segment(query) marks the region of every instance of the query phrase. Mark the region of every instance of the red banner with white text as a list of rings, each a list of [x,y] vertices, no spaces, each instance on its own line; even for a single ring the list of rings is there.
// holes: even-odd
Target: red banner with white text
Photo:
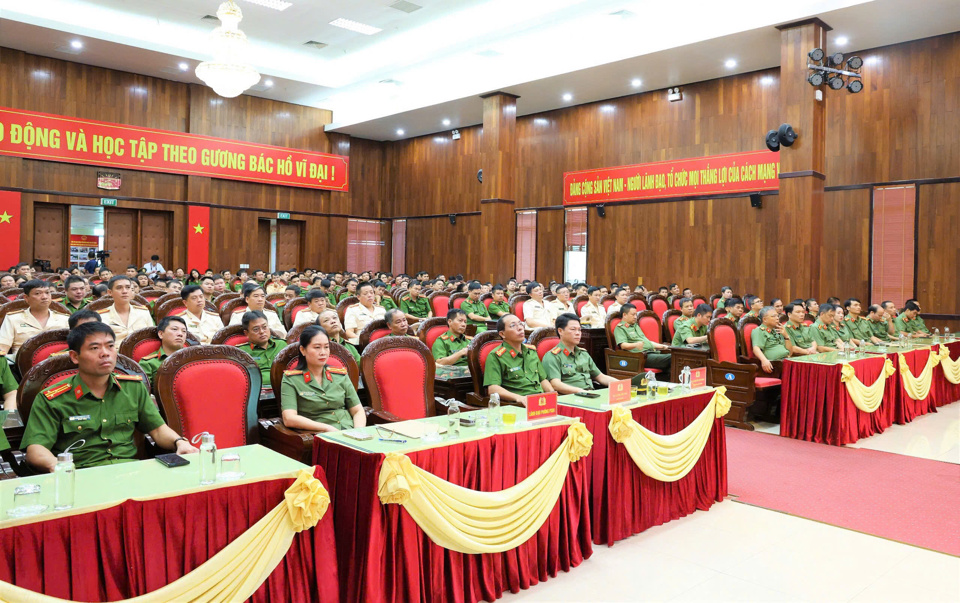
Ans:
[[[0,154],[35,159],[145,171],[192,175],[316,189],[348,191],[349,157],[343,156],[146,128],[18,110],[0,107]]]
[[[578,205],[675,197],[754,192],[779,189],[779,153],[759,151],[587,170],[564,173],[564,205]]]

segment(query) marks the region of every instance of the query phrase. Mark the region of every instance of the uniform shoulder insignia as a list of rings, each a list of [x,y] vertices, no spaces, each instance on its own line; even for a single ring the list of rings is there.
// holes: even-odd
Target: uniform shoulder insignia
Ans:
[[[412,299],[407,295],[406,295],[401,298],[401,301],[409,301]]]
[[[290,376],[299,375],[303,374],[303,370],[285,370],[284,372],[284,376]]]
[[[104,308],[97,311],[100,314],[104,314],[109,312],[110,308],[111,307],[106,307],[108,308]]]
[[[133,303],[131,303],[130,306],[136,309],[145,310],[149,311],[149,309],[145,306],[139,304]]]
[[[131,375],[115,373],[114,375],[117,380],[126,381],[140,381],[143,379],[137,375]]]
[[[496,349],[495,355],[499,357],[506,353],[506,348],[501,345],[497,351]]]
[[[327,371],[333,374],[343,375],[347,375],[347,369],[342,367],[327,367]]]
[[[525,348],[532,350],[536,350],[536,347],[532,345],[528,344],[523,344]]]
[[[159,357],[159,351],[155,351],[151,353],[142,357],[141,360],[147,360],[154,359],[158,357]]]
[[[249,341],[247,341],[234,345],[239,348],[239,347],[248,346],[252,347]]]
[[[58,314],[64,316],[70,316],[69,312],[64,312],[57,309],[52,308],[50,309],[53,313]]]
[[[450,338],[449,334],[445,333],[439,336],[440,339],[445,340],[449,340]]]
[[[358,301],[357,303],[351,305],[347,307],[349,308],[353,308],[357,307],[361,305]]]
[[[551,350],[551,353],[557,355],[561,353],[562,351],[562,347],[558,345],[559,346],[557,346]]]
[[[72,386],[68,383],[60,383],[62,384],[53,387],[44,391],[43,394],[49,401],[56,397],[72,389]]]
[[[203,313],[213,315],[219,317],[219,315],[217,312],[211,311],[207,309],[204,309]]]

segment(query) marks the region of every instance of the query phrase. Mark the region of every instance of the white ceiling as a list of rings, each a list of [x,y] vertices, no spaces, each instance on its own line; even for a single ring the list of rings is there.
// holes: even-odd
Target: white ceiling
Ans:
[[[523,115],[779,65],[779,33],[772,25],[817,15],[834,28],[827,46],[833,50],[865,49],[960,30],[960,0],[751,0],[659,2],[648,0],[409,0],[423,7],[409,14],[390,7],[394,0],[292,0],[293,6],[281,12],[237,0],[245,16],[240,26],[251,41],[251,61],[264,77],[249,93],[263,97],[334,110],[334,123],[327,129],[376,140],[396,140],[481,123],[483,105],[477,95],[497,89],[519,94],[518,113]],[[218,24],[200,19],[217,11],[218,0],[17,0],[0,0],[0,45],[52,57],[187,82],[198,82],[192,70],[208,57],[208,34]],[[327,25],[340,16],[384,29],[370,37]],[[320,51],[302,45],[309,39],[330,44]],[[834,41],[841,35],[850,38],[846,47],[838,48]],[[69,49],[73,39],[85,44],[79,52]],[[738,62],[732,70],[723,65],[731,58]],[[630,84],[638,77],[644,83],[637,89]],[[569,102],[560,97],[566,92],[573,95]]]

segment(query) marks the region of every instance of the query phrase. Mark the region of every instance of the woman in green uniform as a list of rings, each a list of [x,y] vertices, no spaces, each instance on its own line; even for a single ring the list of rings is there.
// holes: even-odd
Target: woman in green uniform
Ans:
[[[300,337],[300,359],[296,369],[285,371],[281,384],[281,403],[282,421],[286,427],[322,432],[334,431],[365,426],[366,420],[365,413],[353,385],[345,368],[326,366],[330,353],[329,338],[321,327],[312,325],[304,329]]]

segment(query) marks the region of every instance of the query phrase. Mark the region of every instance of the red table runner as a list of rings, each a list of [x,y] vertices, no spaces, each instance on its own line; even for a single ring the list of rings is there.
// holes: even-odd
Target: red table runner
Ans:
[[[584,482],[584,465],[589,456],[571,465],[557,505],[537,534],[518,548],[499,554],[470,555],[448,550],[433,543],[399,504],[381,505],[377,494],[382,453],[366,453],[320,438],[314,438],[314,460],[330,477],[331,508],[334,513],[342,602],[415,601],[493,601],[508,590],[515,593],[576,566],[592,554],[588,494]],[[414,465],[454,484],[480,491],[497,491],[510,487],[528,477],[550,457],[566,438],[568,425],[557,425],[447,445],[406,454]]]
[[[3,552],[0,580],[53,597],[84,601],[112,601],[139,596],[161,588],[195,569],[256,523],[281,502],[293,479],[277,479],[146,501],[126,501],[114,507],[88,513],[0,529],[0,548]],[[316,527],[297,534],[286,556],[251,599],[258,602],[335,601],[339,595],[332,513],[328,512]],[[313,475],[326,484],[323,469],[316,467]]]
[[[608,429],[612,412],[598,412],[562,404],[561,414],[580,418],[594,437],[594,445],[589,457],[585,458],[587,471],[585,479],[591,502],[591,514],[594,543],[609,545],[650,528],[710,507],[716,502],[722,501],[727,493],[727,471],[725,435],[723,419],[716,419],[700,459],[688,475],[675,482],[661,482],[647,476],[638,468],[624,446],[615,442]],[[713,396],[711,392],[631,409],[632,418],[642,426],[661,435],[671,435],[685,428],[702,412]]]

